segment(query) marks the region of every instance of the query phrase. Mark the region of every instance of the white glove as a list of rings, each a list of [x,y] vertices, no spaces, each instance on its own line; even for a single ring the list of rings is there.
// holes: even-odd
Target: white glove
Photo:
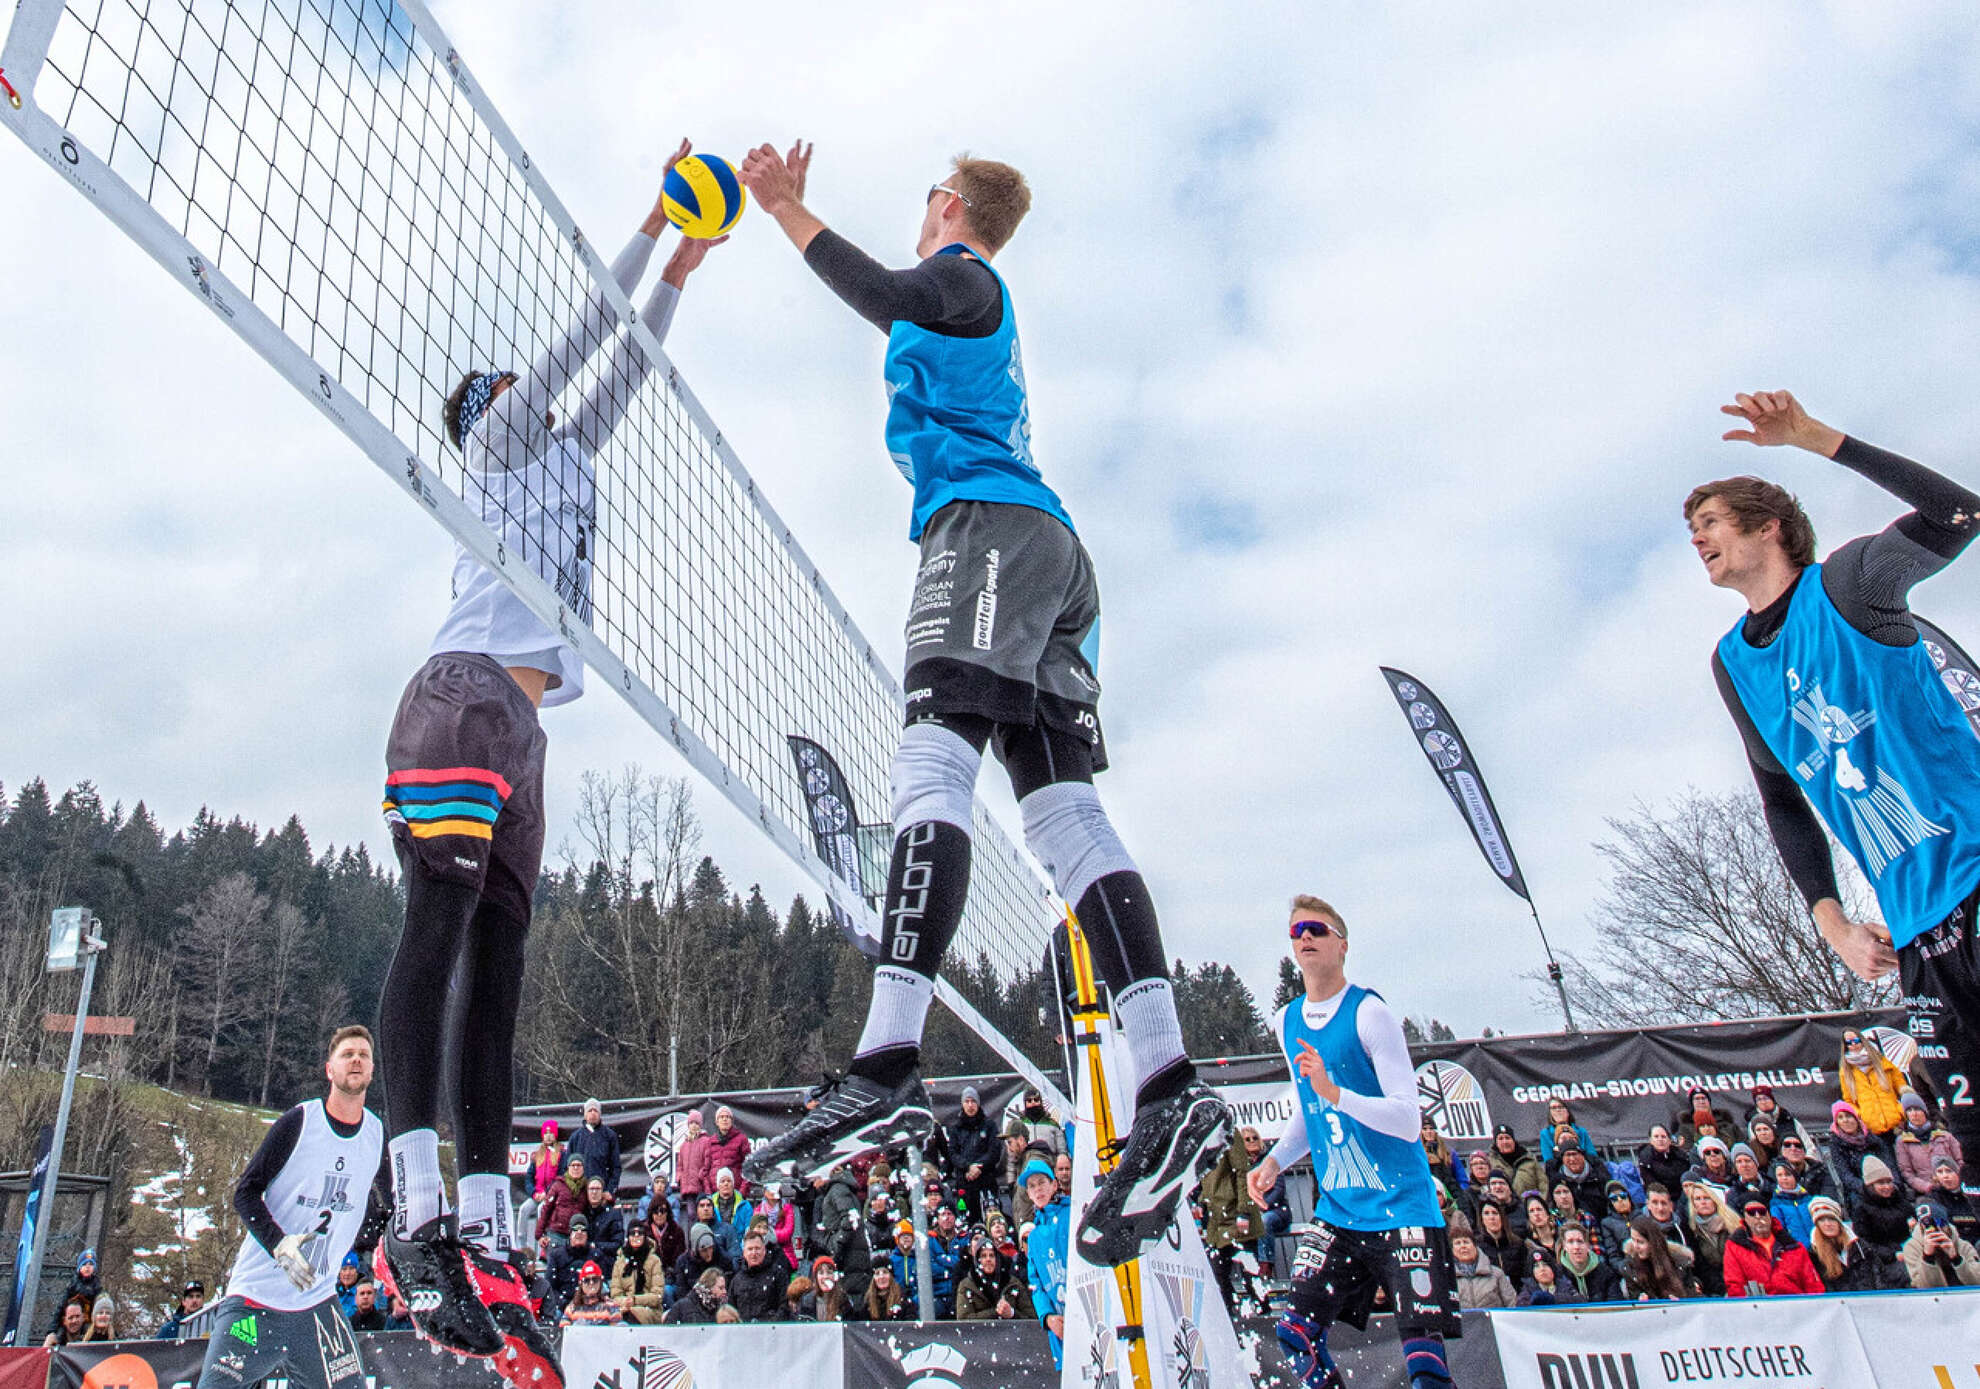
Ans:
[[[288,1234],[278,1244],[272,1253],[273,1259],[299,1291],[306,1291],[318,1281],[318,1275],[307,1255],[308,1246],[315,1237],[313,1231]]]

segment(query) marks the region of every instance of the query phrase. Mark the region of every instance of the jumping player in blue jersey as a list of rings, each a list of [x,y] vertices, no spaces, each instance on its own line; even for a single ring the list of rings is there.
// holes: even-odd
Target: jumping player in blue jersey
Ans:
[[[1089,1261],[1117,1266],[1170,1228],[1182,1193],[1206,1169],[1228,1134],[1228,1111],[1186,1060],[1153,902],[1092,785],[1107,761],[1097,707],[1098,590],[1093,567],[1064,506],[1033,460],[1028,399],[1011,293],[991,264],[1030,207],[1030,190],[1010,165],[962,156],[928,192],[912,269],[890,271],[827,227],[801,202],[810,149],[760,147],[744,159],[739,176],[829,287],[886,335],[887,450],[914,490],[908,537],[920,545],[920,567],[906,623],[906,726],[891,770],[894,843],[870,1013],[848,1073],[791,1131],[757,1148],[744,1163],[749,1179],[810,1178],[866,1150],[926,1139],[932,1125],[918,1051],[939,965],[963,913],[970,871],[973,792],[985,749],[994,745],[1018,797],[1026,840],[1080,916],[1120,1016],[1139,1080],[1134,1124],[1116,1166],[1079,1222],[1078,1244]]]
[[[1702,484],[1685,500],[1684,515],[1710,582],[1742,593],[1749,611],[1720,641],[1713,656],[1714,677],[1743,739],[1773,838],[1823,937],[1858,976],[1874,981],[1897,969],[1911,1032],[1965,1157],[1964,1184],[1980,1192],[1980,952],[1973,921],[1980,902],[1980,681],[1960,648],[1909,611],[1909,590],[1956,559],[1980,528],[1980,496],[1923,466],[1847,436],[1809,416],[1790,393],[1741,394],[1722,410],[1746,422],[1723,437],[1760,445],[1791,444],[1847,466],[1916,508],[1879,533],[1850,540],[1817,564],[1813,526],[1795,498],[1776,484],[1744,476]],[[1842,908],[1824,825],[1856,860],[1874,888],[1883,923],[1851,921]]]
[[[1337,1319],[1364,1327],[1378,1289],[1385,1286],[1393,1303],[1411,1389],[1448,1389],[1452,1385],[1443,1338],[1462,1335],[1456,1277],[1433,1177],[1420,1141],[1421,1121],[1415,1077],[1401,1023],[1379,995],[1346,981],[1347,929],[1338,911],[1317,897],[1302,894],[1293,899],[1288,929],[1306,993],[1288,1003],[1275,1022],[1299,1103],[1281,1141],[1247,1176],[1252,1195],[1262,1206],[1282,1171],[1311,1153],[1316,1187],[1313,1228],[1298,1243],[1286,1309],[1276,1326],[1281,1347],[1308,1389],[1342,1389],[1344,1380],[1327,1348],[1327,1331]]]

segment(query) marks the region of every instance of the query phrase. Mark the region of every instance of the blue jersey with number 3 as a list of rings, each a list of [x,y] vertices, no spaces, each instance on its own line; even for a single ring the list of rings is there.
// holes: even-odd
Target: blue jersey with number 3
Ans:
[[[1298,1072],[1302,1041],[1319,1053],[1334,1084],[1362,1095],[1380,1095],[1380,1082],[1358,1032],[1358,1012],[1372,992],[1351,984],[1332,1017],[1317,1030],[1306,1022],[1302,998],[1287,1004],[1282,1017],[1282,1042],[1304,1117],[1316,1179],[1315,1217],[1333,1226],[1362,1231],[1390,1230],[1409,1226],[1442,1227],[1444,1222],[1427,1159],[1417,1138],[1400,1139],[1366,1126],[1321,1098],[1312,1081]]]

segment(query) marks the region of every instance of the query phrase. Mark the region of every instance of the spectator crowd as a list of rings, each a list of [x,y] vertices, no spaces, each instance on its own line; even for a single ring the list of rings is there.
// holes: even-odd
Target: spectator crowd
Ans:
[[[1564,1098],[1550,1099],[1542,1128],[1528,1141],[1502,1123],[1487,1146],[1460,1154],[1425,1116],[1420,1137],[1445,1210],[1463,1307],[1482,1308],[1980,1285],[1980,1214],[1963,1184],[1964,1155],[1933,1102],[1858,1029],[1847,1030],[1826,1123],[1792,1115],[1762,1083],[1737,1102],[1696,1089],[1636,1147],[1599,1148]],[[917,1320],[922,1296],[913,1202],[923,1203],[932,1319],[1039,1319],[1057,1344],[1062,1332],[1072,1169],[1066,1134],[1031,1089],[996,1123],[969,1087],[911,1175],[879,1153],[856,1159],[797,1189],[749,1186],[739,1175],[751,1145],[727,1105],[688,1113],[671,1168],[632,1200],[620,1196],[621,1142],[593,1098],[569,1133],[547,1120],[526,1170],[518,1228],[539,1317],[550,1325]],[[1266,1311],[1281,1239],[1296,1230],[1283,1172],[1260,1207],[1246,1177],[1268,1148],[1256,1127],[1242,1127],[1190,1198],[1219,1288],[1233,1314]],[[116,1338],[116,1306],[100,1284],[94,1252],[84,1251],[45,1343],[51,1346]],[[403,1302],[385,1302],[356,1252],[338,1271],[337,1299],[356,1330],[410,1329]],[[190,1281],[156,1336],[177,1337],[205,1304],[204,1285]]]

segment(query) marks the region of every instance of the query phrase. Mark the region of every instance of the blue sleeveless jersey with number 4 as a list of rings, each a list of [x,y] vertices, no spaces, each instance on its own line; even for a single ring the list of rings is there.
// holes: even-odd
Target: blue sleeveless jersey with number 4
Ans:
[[[1743,621],[1722,639],[1717,652],[1759,734],[1870,880],[1895,945],[1904,946],[1945,919],[1980,883],[1980,744],[1957,700],[1948,692],[1924,642],[1896,648],[1875,641],[1850,625],[1827,596],[1818,563],[1804,570],[1780,633],[1769,647],[1755,648],[1742,635]]]
[[[1304,1119],[1316,1178],[1315,1217],[1333,1226],[1362,1231],[1391,1230],[1410,1226],[1440,1227],[1445,1224],[1426,1157],[1417,1138],[1399,1139],[1366,1126],[1322,1099],[1310,1080],[1298,1074],[1299,1043],[1306,1042],[1320,1055],[1334,1084],[1370,1097],[1382,1093],[1375,1069],[1359,1037],[1357,1017],[1364,1000],[1380,996],[1352,984],[1331,1018],[1316,1030],[1305,1021],[1302,997],[1285,1006],[1281,1021],[1282,1043]]]
[[[988,263],[980,261],[998,280],[1004,308],[998,329],[985,338],[961,338],[939,334],[912,323],[897,321],[891,327],[884,371],[889,400],[885,437],[891,458],[915,488],[909,539],[918,540],[930,517],[953,500],[973,500],[1027,505],[1049,513],[1071,529],[1073,524],[1056,494],[1046,485],[1032,458],[1028,401],[1013,308],[1007,286]],[[936,252],[940,255],[963,254],[968,248],[956,243]]]

